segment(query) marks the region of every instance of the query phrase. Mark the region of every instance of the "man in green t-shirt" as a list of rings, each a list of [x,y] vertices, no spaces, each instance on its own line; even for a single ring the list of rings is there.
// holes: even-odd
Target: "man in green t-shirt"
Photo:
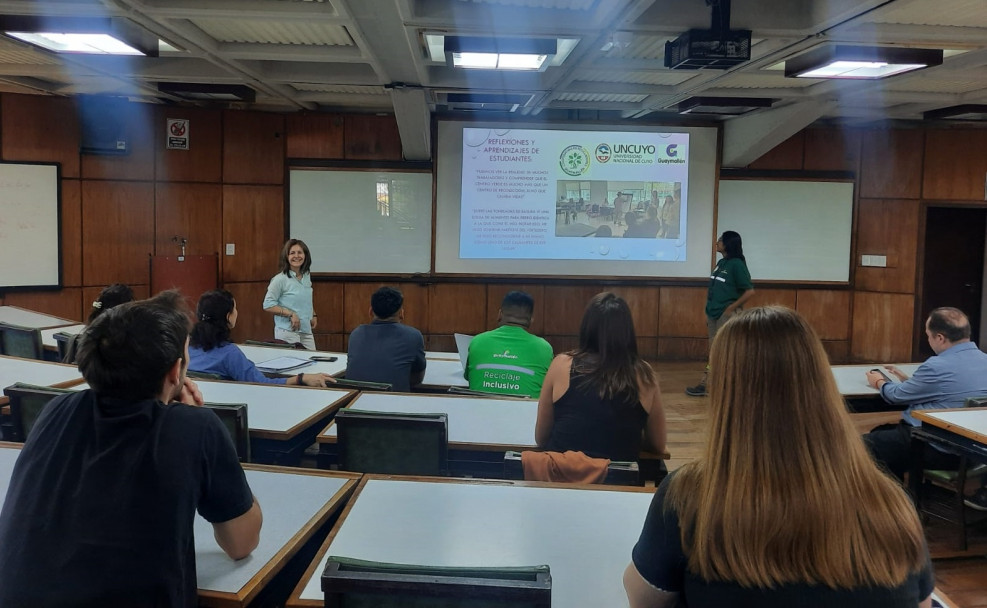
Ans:
[[[464,374],[471,390],[508,395],[526,395],[534,398],[538,397],[545,375],[553,357],[552,347],[543,339],[528,332],[532,317],[534,303],[531,295],[520,291],[511,291],[503,299],[498,318],[499,325],[497,329],[477,335],[470,341],[466,368]]]

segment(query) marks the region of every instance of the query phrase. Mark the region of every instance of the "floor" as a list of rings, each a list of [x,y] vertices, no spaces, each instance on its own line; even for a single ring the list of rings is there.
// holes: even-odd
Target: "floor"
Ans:
[[[702,373],[703,364],[695,362],[658,362],[653,365],[658,370],[668,425],[668,450],[672,457],[667,464],[671,471],[699,455],[705,435],[705,426],[708,409],[707,399],[686,396],[684,392],[685,387],[697,383]],[[955,549],[955,532],[946,526],[930,524],[926,527],[929,544],[934,560],[937,587],[945,593],[961,608],[987,608],[987,529],[971,533],[969,550],[960,554]]]

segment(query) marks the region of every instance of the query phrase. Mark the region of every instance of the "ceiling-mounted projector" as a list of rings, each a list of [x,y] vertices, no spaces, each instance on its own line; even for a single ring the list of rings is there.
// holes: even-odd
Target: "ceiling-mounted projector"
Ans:
[[[707,69],[727,69],[750,60],[751,38],[751,30],[726,30],[720,31],[692,29],[665,45],[665,66],[672,69],[692,70]]]

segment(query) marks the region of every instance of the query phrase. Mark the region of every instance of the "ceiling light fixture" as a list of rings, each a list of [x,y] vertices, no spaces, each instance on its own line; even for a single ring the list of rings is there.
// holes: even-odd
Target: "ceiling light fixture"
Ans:
[[[158,57],[158,38],[125,19],[113,18],[8,16],[0,16],[0,31],[11,37],[56,53],[114,55],[140,55]]]
[[[983,121],[987,122],[987,104],[964,104],[923,112],[923,118],[929,120],[937,120],[935,119],[948,120]]]
[[[678,104],[677,109],[680,114],[706,114],[730,116],[741,115],[758,109],[771,107],[774,100],[769,98],[717,97],[692,97]]]
[[[444,51],[447,63],[455,67],[470,69],[484,69],[538,71],[545,69],[553,56],[557,53],[558,45],[556,39],[520,38],[505,38],[446,36],[444,40]]]
[[[785,77],[832,79],[880,79],[903,73],[942,64],[943,51],[939,49],[918,49],[910,48],[843,46],[826,45],[785,61]]]

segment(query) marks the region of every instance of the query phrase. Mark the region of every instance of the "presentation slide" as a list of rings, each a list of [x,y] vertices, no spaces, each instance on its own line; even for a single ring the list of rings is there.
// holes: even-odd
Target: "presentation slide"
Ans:
[[[649,132],[481,128],[467,127],[462,130],[461,196],[459,257],[465,259],[615,260],[685,262],[687,258],[690,151],[689,132]]]

